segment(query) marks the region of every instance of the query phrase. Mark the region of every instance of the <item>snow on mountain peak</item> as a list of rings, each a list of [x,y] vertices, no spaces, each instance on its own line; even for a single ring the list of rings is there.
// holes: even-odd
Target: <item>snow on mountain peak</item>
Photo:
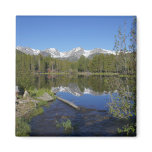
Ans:
[[[34,55],[38,55],[40,52],[40,50],[36,49],[32,49],[34,54]]]
[[[82,50],[82,48],[81,47],[78,47],[73,49],[75,52]]]
[[[15,48],[23,53],[31,55],[38,55],[40,52],[40,50],[36,49],[32,49],[28,47],[24,47],[18,46]]]
[[[83,55],[87,58],[93,56],[91,55],[100,54],[111,54],[116,55],[116,52],[110,50],[106,50],[104,49],[98,48],[91,50],[84,50],[84,49],[80,47],[74,48],[72,50],[64,52],[59,52],[57,49],[53,48],[49,48],[45,50],[41,51],[37,49],[34,49],[26,47],[17,46],[16,49],[26,54],[35,55],[41,54],[41,55],[45,56],[49,56],[54,58],[69,59],[72,61],[72,60],[76,60],[78,59]]]
[[[91,55],[91,50],[84,50],[84,54],[82,54],[86,57],[89,57],[87,56]]]
[[[44,52],[48,53],[51,57],[58,58],[60,57],[60,53],[57,49],[53,48],[50,48],[43,51]]]

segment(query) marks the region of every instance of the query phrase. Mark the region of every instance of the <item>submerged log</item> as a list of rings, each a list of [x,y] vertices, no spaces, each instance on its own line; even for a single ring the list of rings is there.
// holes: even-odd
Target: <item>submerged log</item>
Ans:
[[[63,102],[76,109],[76,110],[80,110],[80,107],[77,106],[73,103],[67,100],[61,98],[57,96],[56,97],[57,99]]]

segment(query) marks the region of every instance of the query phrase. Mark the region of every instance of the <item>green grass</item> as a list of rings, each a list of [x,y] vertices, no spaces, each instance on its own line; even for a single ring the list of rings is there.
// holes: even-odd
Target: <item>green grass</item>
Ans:
[[[71,121],[68,119],[66,121],[62,121],[60,124],[57,120],[56,123],[56,127],[59,128],[63,127],[66,134],[70,134],[71,133],[73,129]]]
[[[23,119],[25,118],[16,118],[16,136],[29,136],[29,134],[31,131],[30,125]]]
[[[108,76],[112,76],[127,77],[136,77],[136,76],[134,73],[133,75],[129,74],[125,74],[115,73],[105,72],[101,73],[103,72],[97,73],[98,72],[93,73],[89,72],[90,73],[86,72],[74,72],[74,74],[81,75],[99,75]],[[39,74],[44,74],[57,75],[61,75],[70,74],[71,76],[71,73],[69,72],[58,72],[60,73],[56,72],[52,72],[50,73],[41,73]]]
[[[31,121],[32,117],[34,117],[43,113],[44,111],[42,107],[40,107],[48,104],[48,102],[46,101],[40,100],[39,101],[36,106],[35,108],[35,104],[32,102],[27,102],[26,105],[25,104],[23,109],[21,106],[18,106],[16,107],[20,109],[20,113],[23,112],[23,115],[19,115],[16,119],[16,136],[27,136],[29,135],[31,130],[30,127],[29,122]],[[36,97],[40,97],[41,96],[46,92],[50,95],[55,99],[54,93],[52,92],[50,91],[52,90],[46,89],[29,89],[28,91],[31,97],[37,100]],[[25,112],[28,111],[27,113]],[[27,114],[24,114],[25,113]]]
[[[37,104],[38,107],[45,106],[49,103],[47,101],[39,100],[39,102]]]
[[[35,73],[38,74],[46,74],[55,75],[59,75],[70,74],[67,72],[53,72],[47,73],[48,72],[44,73]]]
[[[136,77],[136,75],[125,74],[115,73],[91,73],[91,75],[98,75],[109,76],[113,76],[126,77],[130,77],[128,78],[132,77]]]
[[[46,92],[51,96],[55,98],[54,94],[51,90],[43,88],[39,89],[29,89],[28,91],[31,97],[40,97],[41,96]]]
[[[34,109],[30,115],[30,119],[35,116],[42,114],[44,111],[42,107],[37,107],[39,108]]]
[[[31,121],[32,117],[42,114],[44,111],[42,107],[38,106],[32,110],[24,115],[20,116],[16,118],[16,136],[29,136],[29,135],[31,131],[31,129],[29,123]]]
[[[56,97],[53,92],[49,89],[42,88],[40,89],[29,89],[28,91],[31,97],[34,98],[34,99],[39,101],[37,104],[38,107],[45,106],[49,105],[48,104],[48,101],[46,101],[36,98],[41,96],[45,93],[49,93],[48,94],[53,97],[54,101],[56,98]]]
[[[117,130],[119,135],[133,136],[137,135],[136,134],[136,126],[133,124],[128,124],[124,126],[120,129],[119,127],[118,130]]]
[[[16,136],[29,136],[29,135],[31,131],[31,129],[29,123],[31,121],[32,117],[42,114],[44,112],[43,108],[39,107],[35,109],[31,112],[25,116],[24,117],[20,117],[16,118]]]
[[[120,75],[117,73],[90,73],[93,75],[106,75],[104,76],[108,75],[107,76]]]
[[[44,111],[42,107],[40,107],[49,104],[47,103],[49,102],[45,101],[35,98],[41,96],[46,92],[55,99],[55,96],[53,92],[50,91],[52,90],[46,89],[29,89],[28,91],[30,95],[30,97],[31,97],[36,100],[40,100],[39,101],[36,105],[36,108],[35,105],[33,102],[26,102],[28,103],[24,104],[24,107],[20,105],[19,107],[19,105],[17,106],[19,113],[18,117],[17,115],[16,122],[16,136],[27,136],[29,135],[31,130],[30,127],[29,122],[31,121],[32,117],[34,117],[43,113]],[[19,114],[23,113],[22,115]]]

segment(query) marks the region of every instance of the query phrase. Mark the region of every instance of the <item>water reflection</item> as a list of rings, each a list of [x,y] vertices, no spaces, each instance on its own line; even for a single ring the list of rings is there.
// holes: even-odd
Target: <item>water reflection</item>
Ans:
[[[135,84],[135,78],[121,78],[117,76],[97,76],[89,75],[91,76],[67,75],[23,75],[18,77],[17,78],[17,85],[21,88],[27,88],[25,89],[32,88],[38,88],[36,89],[43,88],[51,89],[55,92],[68,92],[76,96],[81,96],[84,94],[100,95],[106,93],[118,91],[120,92],[124,92],[124,90],[130,90],[128,91],[134,94],[136,85]]]
[[[74,103],[80,107],[80,111],[77,111],[67,105],[63,103],[58,100],[54,101],[49,107],[44,107],[44,113],[33,118],[30,123],[32,132],[31,131],[31,135],[36,136],[61,136],[67,135],[62,128],[56,128],[56,122],[59,122],[70,120],[72,124],[73,132],[69,135],[78,136],[110,136],[117,135],[118,131],[117,130],[125,125],[130,125],[131,120],[127,118],[133,112],[129,110],[135,109],[132,105],[128,104],[128,101],[136,101],[136,83],[135,78],[121,78],[117,76],[97,76],[89,75],[91,76],[67,75],[23,75],[17,78],[17,85],[21,88],[38,88],[36,89],[43,88],[52,89],[57,95]],[[120,100],[114,98],[119,96],[123,102],[116,102]],[[110,107],[111,113],[109,113],[109,105]],[[108,105],[109,101],[112,104]],[[134,103],[133,106],[137,106]]]

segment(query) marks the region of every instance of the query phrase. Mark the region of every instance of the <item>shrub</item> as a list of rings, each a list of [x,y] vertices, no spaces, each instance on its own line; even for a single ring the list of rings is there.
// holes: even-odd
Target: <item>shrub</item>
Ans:
[[[29,124],[22,118],[16,118],[16,136],[28,136],[31,130]]]
[[[135,136],[136,134],[136,128],[135,124],[129,124],[131,125],[128,124],[124,126],[120,129],[119,127],[118,130],[118,134],[121,135],[131,136]]]
[[[60,123],[57,121],[56,122],[56,127],[60,128],[63,127],[66,134],[67,132],[68,134],[72,132],[73,129],[71,121],[68,119],[67,120]]]
[[[132,101],[130,101],[124,97],[118,96],[114,98],[111,94],[111,102],[108,103],[109,109],[109,113],[113,115],[112,116],[120,119],[124,118],[122,119],[127,119],[132,116],[133,116],[133,104],[130,102]]]

